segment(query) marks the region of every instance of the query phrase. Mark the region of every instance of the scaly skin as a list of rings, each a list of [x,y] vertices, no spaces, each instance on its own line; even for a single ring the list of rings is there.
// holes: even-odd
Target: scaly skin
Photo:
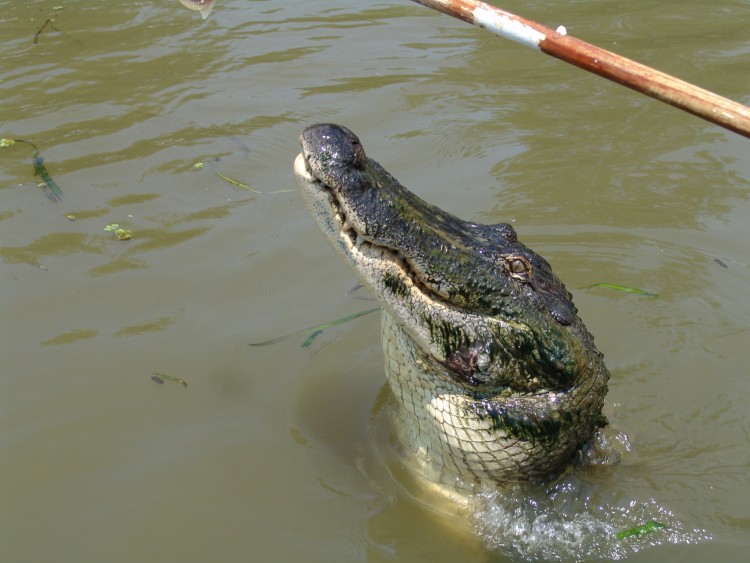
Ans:
[[[302,152],[295,161],[295,173],[304,202],[326,236],[379,299],[383,307],[383,342],[387,378],[400,407],[400,435],[406,449],[416,453],[427,476],[442,482],[470,486],[488,480],[499,484],[522,480],[540,481],[554,476],[570,462],[577,451],[606,421],[601,413],[609,375],[589,333],[579,319],[570,294],[552,272],[549,263],[519,242],[510,224],[484,225],[464,221],[425,202],[406,189],[376,162],[366,156],[358,138],[346,128],[331,124],[309,126],[301,135]]]

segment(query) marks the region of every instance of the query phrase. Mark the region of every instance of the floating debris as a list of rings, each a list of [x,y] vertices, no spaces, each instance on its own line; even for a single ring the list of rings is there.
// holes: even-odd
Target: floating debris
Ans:
[[[39,151],[35,144],[29,141],[21,139],[6,139],[0,139],[0,148],[5,148],[13,146],[17,143],[24,143],[29,145],[34,149],[35,153],[32,158],[33,166],[36,174],[42,177],[43,182],[38,184],[39,187],[45,188],[45,192],[48,198],[53,201],[58,202],[62,201],[62,191],[49,174],[44,164],[44,159],[40,156]]]
[[[36,154],[33,159],[34,168],[36,173],[43,179],[43,183],[39,183],[39,187],[46,187],[48,191],[46,191],[48,198],[56,202],[60,202],[62,199],[62,191],[53,179],[52,179],[44,165],[44,159]]]
[[[629,529],[618,532],[615,536],[619,539],[623,539],[631,537],[639,537],[650,534],[660,529],[666,529],[667,525],[656,521],[650,521],[648,523]]]
[[[235,184],[234,185],[257,194],[262,194],[263,192],[258,191],[243,183],[228,176],[226,176],[214,168],[212,168],[214,172],[216,172],[222,180],[225,180],[231,184]]]
[[[624,286],[622,285],[607,283],[598,283],[586,287],[591,288],[600,287],[614,290],[629,293],[635,294],[648,297],[657,297],[658,294],[646,290]]]
[[[312,333],[305,339],[301,345],[303,347],[309,347],[314,341],[314,340],[318,335],[322,334],[323,330],[319,329]]]
[[[261,194],[262,192],[255,189],[241,182],[227,176],[216,170],[212,165],[212,169],[219,177],[232,184],[257,194]]]
[[[34,36],[33,40],[33,44],[38,44],[42,32],[48,27],[53,30],[64,35],[69,38],[77,42],[78,44],[83,45],[83,42],[63,31],[57,28],[53,25],[55,20],[65,8],[62,6],[54,6],[53,11],[44,23],[39,27]]]
[[[132,238],[132,232],[129,230],[121,228],[119,224],[113,223],[114,224],[107,225],[104,229],[105,231],[113,233],[115,236],[121,240],[128,240]]]
[[[211,163],[210,168],[221,178],[226,181],[234,185],[252,192],[258,194],[264,193],[255,189],[244,183],[227,176],[220,172]],[[198,162],[193,165],[193,169],[200,170],[205,168],[205,162]]]
[[[159,384],[162,384],[166,381],[177,383],[181,385],[186,388],[188,387],[188,383],[184,379],[166,374],[155,372],[151,375],[151,380],[152,380]]]
[[[381,309],[378,307],[358,312],[336,320],[317,325],[266,341],[255,343],[249,343],[250,346],[264,346],[278,343],[287,340],[302,336],[307,335],[301,346],[308,347],[312,344],[315,338],[321,334],[324,330],[350,321]]]
[[[53,30],[58,31],[52,24],[57,16],[61,13],[64,8],[63,6],[57,6],[53,9],[55,10],[45,22],[39,27],[34,36],[33,41],[34,44],[38,44],[39,38],[42,33],[48,26]]]
[[[284,189],[267,192],[263,192],[224,174],[217,170],[213,163],[220,161],[219,157],[209,161],[209,164],[212,171],[225,181],[243,189],[250,191],[257,194],[275,194],[296,192],[296,189]],[[201,161],[193,164],[193,169],[198,170],[203,170],[207,164]]]

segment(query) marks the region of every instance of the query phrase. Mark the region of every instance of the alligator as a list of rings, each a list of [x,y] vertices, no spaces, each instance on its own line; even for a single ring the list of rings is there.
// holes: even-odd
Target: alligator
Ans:
[[[464,490],[485,483],[547,482],[561,473],[607,422],[602,412],[609,374],[589,332],[580,319],[570,295],[547,261],[518,241],[514,227],[504,223],[488,225],[463,220],[419,198],[404,187],[377,162],[367,157],[358,137],[347,128],[333,124],[317,124],[306,128],[300,136],[302,150],[293,165],[302,198],[318,226],[382,304],[382,339],[387,380],[398,405],[398,433],[405,449],[414,453],[432,478]]]

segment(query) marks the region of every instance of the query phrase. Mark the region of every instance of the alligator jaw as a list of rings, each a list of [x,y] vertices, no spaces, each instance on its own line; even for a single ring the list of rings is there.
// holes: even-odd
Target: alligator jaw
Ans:
[[[402,270],[404,276],[412,277],[413,273],[409,273],[403,258],[398,252],[384,247],[365,239],[347,219],[344,209],[334,194],[333,190],[314,174],[303,151],[296,158],[294,164],[294,171],[301,193],[306,204],[321,228],[337,249],[347,257],[347,261],[352,262],[356,253],[371,260],[376,259],[389,261]]]
[[[332,189],[316,176],[303,151],[296,158],[294,164],[294,173],[305,204],[323,232],[333,245],[376,295],[388,306],[403,309],[404,305],[395,301],[402,301],[406,292],[415,292],[423,298],[429,296],[430,301],[439,301],[438,297],[434,295],[419,281],[418,276],[409,266],[408,262],[398,251],[380,245],[361,234],[347,218],[346,214]],[[386,283],[394,284],[391,290],[386,292],[382,286]],[[388,292],[393,299],[383,299],[383,294]],[[399,290],[392,289],[397,285]]]
[[[346,220],[346,215],[330,187],[325,184],[322,180],[316,177],[304,153],[302,151],[296,158],[294,164],[294,172],[301,192],[316,220],[321,221],[327,236],[337,238],[341,240],[348,238],[356,246],[359,235]]]

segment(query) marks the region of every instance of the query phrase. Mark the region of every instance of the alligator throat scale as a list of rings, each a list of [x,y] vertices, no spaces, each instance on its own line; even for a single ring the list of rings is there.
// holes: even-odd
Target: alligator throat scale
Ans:
[[[564,285],[553,274],[549,263],[518,241],[514,229],[508,224],[485,225],[464,221],[416,197],[375,161],[367,157],[358,138],[348,129],[331,123],[308,126],[301,135],[302,150],[293,167],[305,204],[325,235],[379,300],[383,308],[382,335],[387,380],[399,406],[399,432],[405,448],[415,453],[438,481],[467,484],[546,480],[563,470],[600,427],[607,425],[602,410],[609,374]]]

